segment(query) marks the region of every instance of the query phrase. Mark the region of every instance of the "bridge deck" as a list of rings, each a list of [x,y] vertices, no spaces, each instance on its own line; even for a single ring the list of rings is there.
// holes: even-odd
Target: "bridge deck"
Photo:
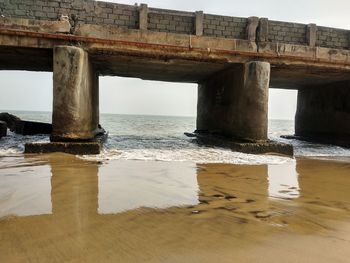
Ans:
[[[107,26],[87,24],[80,24],[74,28],[73,32],[59,33],[53,32],[64,22],[36,21],[14,18],[1,18],[0,23],[0,69],[9,70],[52,71],[52,50],[55,45],[76,45],[84,47],[89,53],[95,66],[101,75],[133,77],[151,80],[198,83],[218,72],[237,64],[256,60],[270,62],[272,67],[270,88],[297,89],[304,86],[350,80],[350,51],[345,49],[338,49],[323,47],[313,47],[287,43],[254,41],[193,35],[122,28],[117,26]]]

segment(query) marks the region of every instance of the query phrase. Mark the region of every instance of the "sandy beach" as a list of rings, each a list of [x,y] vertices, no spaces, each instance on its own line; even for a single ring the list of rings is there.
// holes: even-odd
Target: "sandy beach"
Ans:
[[[345,157],[336,159],[298,158],[285,164],[265,165],[199,164],[188,162],[168,162],[117,160],[100,162],[83,160],[74,156],[59,154],[38,156],[1,157],[0,178],[0,262],[348,262],[350,255],[350,191],[350,159]]]

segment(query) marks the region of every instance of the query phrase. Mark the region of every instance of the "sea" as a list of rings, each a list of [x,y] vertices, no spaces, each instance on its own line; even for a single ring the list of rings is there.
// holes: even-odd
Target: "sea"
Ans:
[[[280,164],[289,162],[291,158],[273,155],[256,155],[234,152],[228,149],[198,145],[195,140],[184,135],[184,132],[193,132],[196,127],[196,117],[156,116],[134,115],[105,114],[101,114],[100,119],[101,124],[108,133],[108,138],[100,155],[90,156],[79,156],[80,158],[103,161],[112,160],[171,161],[183,162],[206,163],[249,164]],[[294,134],[294,122],[290,120],[269,120],[269,138],[280,142],[291,143],[294,147],[296,157],[346,157],[350,156],[350,149],[328,145],[304,142],[297,140],[289,140],[279,137],[282,135],[290,135]],[[31,136],[24,136],[15,134],[9,131],[8,136],[1,139],[0,144],[0,156],[4,156],[21,155],[24,150],[24,144],[28,142],[45,142],[49,141],[49,137],[45,135]],[[51,112],[14,111],[9,112],[26,120],[45,122],[51,122]]]

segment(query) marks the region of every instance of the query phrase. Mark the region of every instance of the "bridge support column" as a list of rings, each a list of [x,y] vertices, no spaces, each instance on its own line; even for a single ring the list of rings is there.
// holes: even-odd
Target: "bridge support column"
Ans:
[[[215,132],[230,137],[254,142],[267,141],[268,115],[268,92],[270,76],[270,64],[265,62],[251,62],[244,64],[238,64],[229,69],[215,75],[203,82],[199,84],[198,91],[197,120],[197,130]]]
[[[65,46],[59,46],[54,48],[53,85],[53,131],[51,137],[51,141],[57,142],[64,141],[88,141],[93,139],[99,131],[98,127],[99,121],[98,77],[89,60],[88,53],[79,47]]]
[[[350,81],[347,82],[335,83],[319,87],[306,87],[298,91],[298,96],[297,111],[295,121],[295,131],[296,135],[315,141],[317,141],[350,147]]]

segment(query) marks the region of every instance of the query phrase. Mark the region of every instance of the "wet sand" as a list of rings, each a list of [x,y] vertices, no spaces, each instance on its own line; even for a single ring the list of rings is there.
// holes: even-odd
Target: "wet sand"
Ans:
[[[112,161],[104,163],[85,161],[72,156],[53,154],[54,155],[6,157],[0,158],[0,262],[350,262],[350,159],[299,159],[283,165],[253,165],[196,164],[180,162]]]

